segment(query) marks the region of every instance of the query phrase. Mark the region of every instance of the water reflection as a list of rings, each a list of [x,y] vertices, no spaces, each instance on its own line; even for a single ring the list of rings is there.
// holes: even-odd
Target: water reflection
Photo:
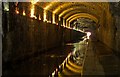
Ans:
[[[60,77],[64,77],[66,75],[76,76],[74,75],[78,76],[76,75],[81,76],[83,66],[85,58],[86,46],[87,48],[88,41],[87,43],[88,38],[87,40],[85,37],[83,41],[80,41],[76,43],[69,43],[66,45],[73,45],[74,46],[73,50],[69,53],[62,63],[61,63],[57,69],[59,70],[56,71],[55,69],[54,72],[52,73],[53,74],[48,76],[53,77],[55,76],[56,77],[56,76]]]
[[[84,40],[82,41],[80,41],[76,43],[69,43],[62,47],[56,48],[52,50],[47,51],[43,53],[37,54],[33,56],[31,56],[31,58],[18,64],[13,64],[11,69],[4,70],[4,75],[22,75],[37,76],[35,75],[40,76],[50,77],[55,76],[60,76],[62,77],[64,75],[76,75],[80,76],[81,74],[82,67],[84,59],[85,52],[86,48],[85,47],[87,42]]]

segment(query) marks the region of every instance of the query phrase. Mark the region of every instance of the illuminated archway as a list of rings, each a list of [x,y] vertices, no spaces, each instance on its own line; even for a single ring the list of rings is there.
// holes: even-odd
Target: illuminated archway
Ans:
[[[97,23],[98,23],[98,19],[94,16],[90,14],[86,13],[77,13],[79,14],[75,14],[66,19],[67,26],[70,26],[70,22],[72,22],[74,20],[82,17],[83,18],[88,18],[96,22]]]

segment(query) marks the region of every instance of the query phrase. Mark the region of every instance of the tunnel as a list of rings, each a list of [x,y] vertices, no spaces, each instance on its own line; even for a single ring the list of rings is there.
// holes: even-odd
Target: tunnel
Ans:
[[[120,72],[120,30],[120,13],[119,15],[120,9],[120,2],[110,2],[106,0],[108,2],[50,2],[42,2],[32,0],[29,2],[2,2],[2,77],[11,76],[23,76],[32,77],[36,76],[45,77],[80,77],[93,76],[97,77],[100,76],[107,77],[111,76],[118,77],[120,76],[119,72]]]

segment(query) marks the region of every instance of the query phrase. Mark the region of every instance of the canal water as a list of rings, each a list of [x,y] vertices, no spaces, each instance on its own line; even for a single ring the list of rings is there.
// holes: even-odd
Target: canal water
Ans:
[[[23,76],[25,75],[31,77],[35,76],[46,77],[50,77],[50,76],[54,77],[55,73],[56,70],[57,72],[57,76],[62,76],[60,77],[67,75],[72,75],[69,73],[73,73],[74,76],[75,74],[80,75],[81,75],[81,71],[82,69],[80,70],[78,74],[73,72],[72,71],[71,69],[67,68],[69,72],[70,71],[71,71],[66,74],[62,71],[65,71],[66,67],[60,67],[63,63],[64,65],[65,60],[70,61],[74,64],[79,67],[79,66],[82,67],[83,65],[83,60],[85,53],[86,49],[85,45],[86,47],[87,43],[86,40],[79,40],[79,41],[72,43],[68,43],[64,46],[58,47],[60,48],[55,48],[51,50],[44,52],[46,53],[38,54],[38,55],[31,58],[17,65],[14,65],[11,69],[7,70],[4,71],[4,75],[14,75]],[[70,66],[66,66],[68,67]],[[60,70],[61,68],[61,72]]]

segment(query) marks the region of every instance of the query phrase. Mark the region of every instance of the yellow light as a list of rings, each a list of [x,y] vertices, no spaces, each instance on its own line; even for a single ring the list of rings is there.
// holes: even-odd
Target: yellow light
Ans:
[[[53,13],[55,13],[60,9],[55,9],[57,10],[53,11]]]
[[[43,9],[48,10],[49,10],[50,7],[52,7],[52,5],[56,2],[52,2]]]
[[[44,10],[44,22],[47,21],[46,16],[47,18],[46,14],[46,10]]]
[[[81,69],[77,69],[67,64],[66,63],[66,67],[73,72],[78,73],[78,74],[81,73]]]
[[[65,19],[63,19],[63,26],[65,26]]]
[[[61,8],[66,7],[66,4],[64,4],[56,8],[53,12],[53,13],[57,13]],[[69,3],[68,2],[68,4],[69,4]]]
[[[37,18],[34,14],[35,8],[35,4],[40,0],[31,0],[32,5],[31,6],[31,13],[30,17],[33,18],[37,19]]]
[[[9,3],[8,2],[4,2],[4,9],[5,11],[9,11]]]
[[[53,24],[57,23],[55,21],[55,15],[54,12],[52,18],[53,16]]]
[[[32,5],[31,10],[31,17],[34,17],[34,5]]]
[[[37,18],[34,14],[34,5],[32,3],[31,9],[31,13],[30,17],[33,18],[37,19]]]
[[[33,4],[36,4],[39,0],[31,0],[32,5]]]
[[[52,74],[53,77],[55,74],[55,70]]]
[[[47,23],[51,23],[51,21],[47,21]]]
[[[59,21],[61,21],[60,15],[59,17]]]
[[[26,14],[24,9],[23,12],[23,16],[27,15]]]
[[[68,63],[75,68],[79,70],[83,69],[81,68],[83,67],[79,66],[72,62],[73,61],[68,60]]]

